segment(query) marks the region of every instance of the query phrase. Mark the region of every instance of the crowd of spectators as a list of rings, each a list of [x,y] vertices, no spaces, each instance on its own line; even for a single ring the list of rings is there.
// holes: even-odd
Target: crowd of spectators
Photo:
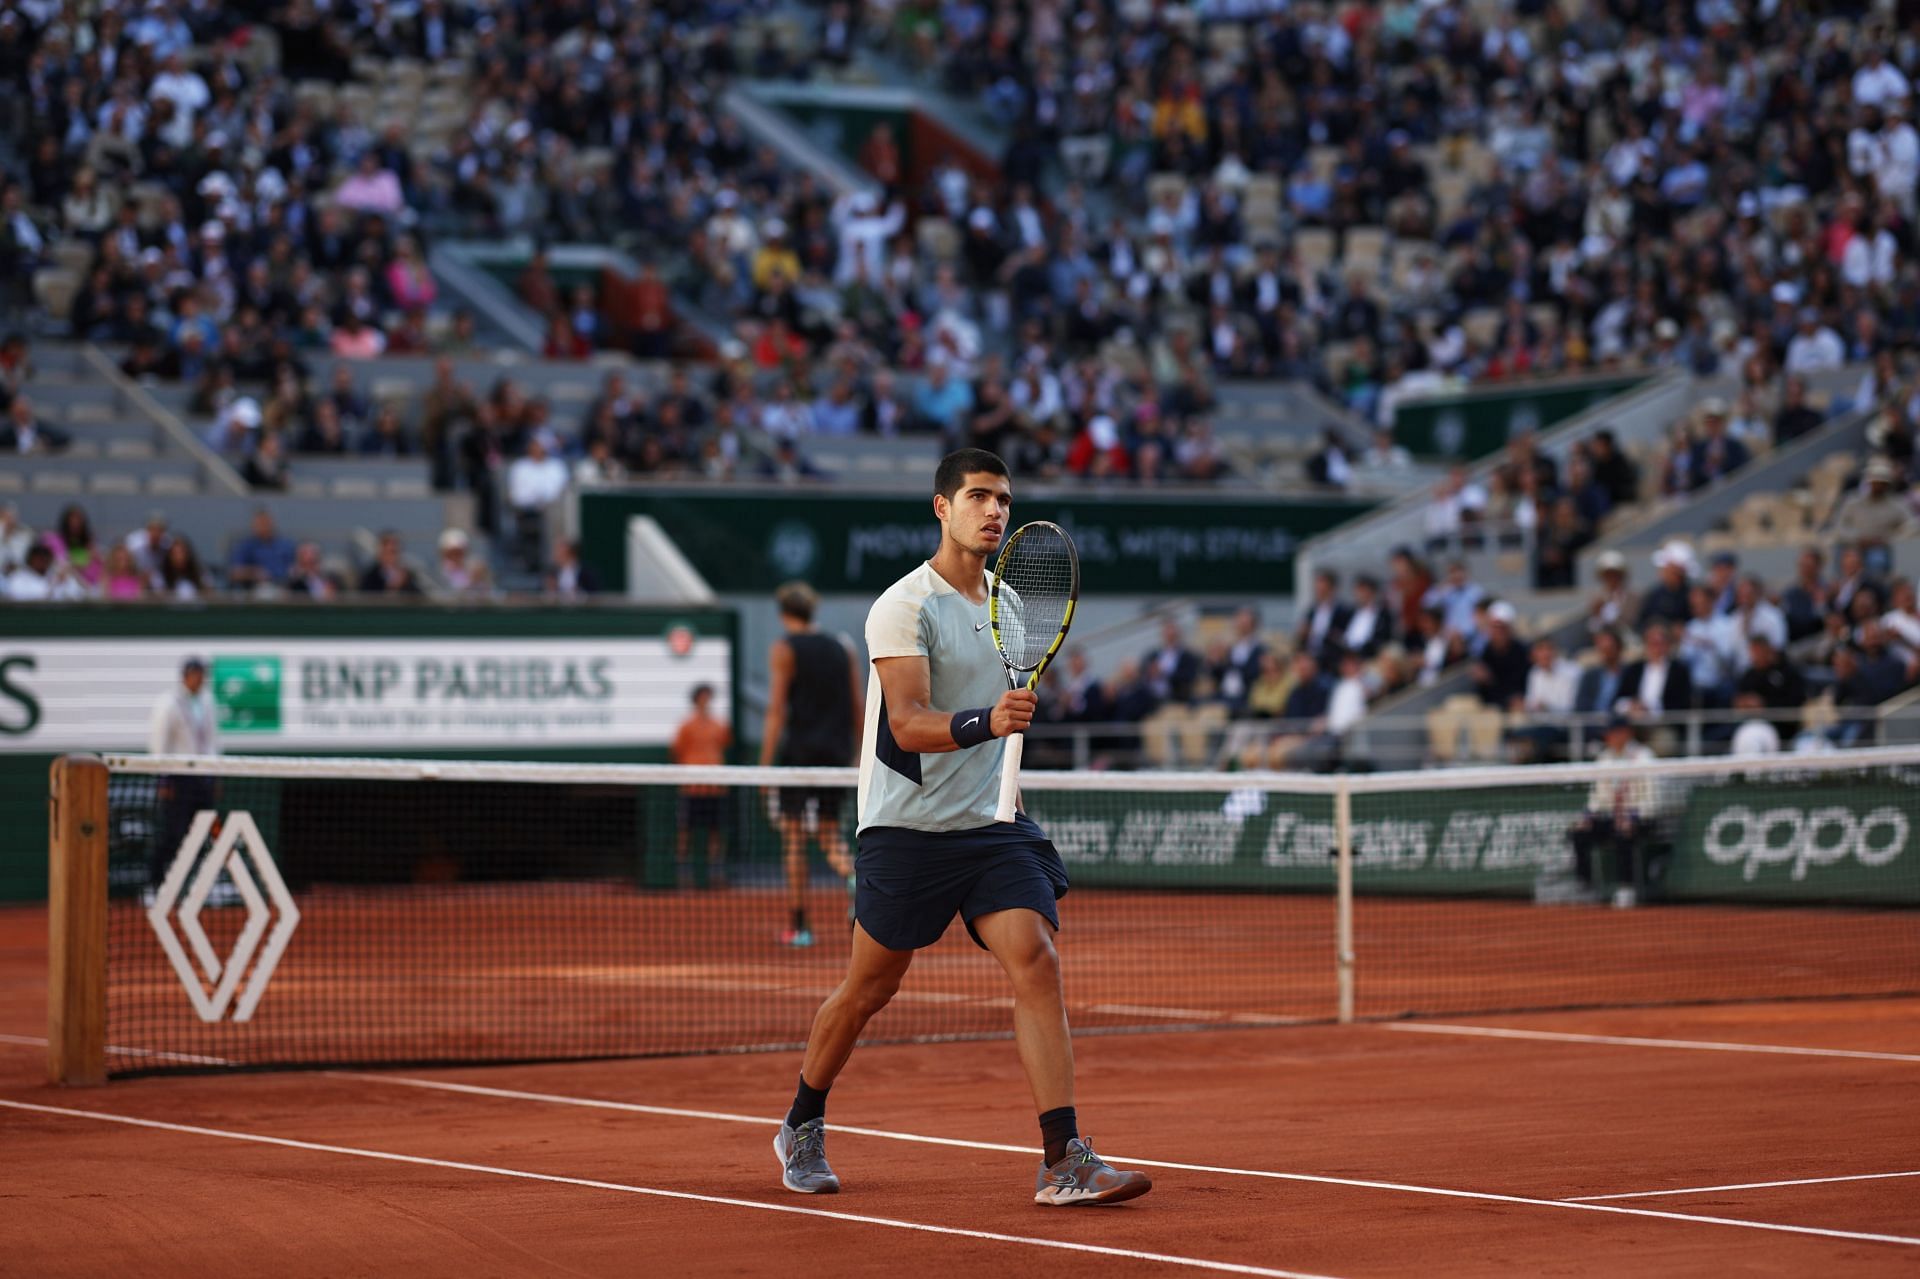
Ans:
[[[1920,284],[1913,225],[1920,156],[1911,85],[1920,48],[1869,7],[1709,3],[1653,9],[1613,0],[1573,6],[1428,3],[1127,5],[1061,0],[1008,9],[913,2],[870,11],[873,38],[939,74],[956,94],[980,97],[1016,135],[1003,163],[1010,195],[984,202],[956,180],[942,187],[950,216],[1006,238],[1021,189],[1063,188],[1048,217],[1015,225],[1056,264],[1087,258],[1092,301],[1143,334],[1187,307],[1217,367],[1315,375],[1366,413],[1391,389],[1624,365],[1732,369],[1758,351],[1791,374],[1832,367],[1920,337]],[[1302,257],[1300,228],[1331,228],[1340,248],[1320,269]],[[1128,217],[1099,221],[1080,213],[1096,194]],[[1379,230],[1407,248],[1380,258]],[[1313,352],[1333,348],[1330,367],[1315,368]]]
[[[381,532],[373,551],[357,569],[347,557],[312,540],[295,541],[281,533],[271,508],[257,507],[244,534],[235,536],[221,557],[205,554],[157,508],[131,532],[96,534],[89,515],[79,503],[67,504],[51,528],[36,530],[23,521],[16,502],[0,503],[0,601],[17,603],[95,601],[121,602],[201,601],[222,598],[331,602],[356,596],[462,601],[500,598],[501,594],[484,559],[472,553],[472,538],[462,529],[449,527],[438,536],[436,561],[425,566],[412,559],[397,532]],[[599,589],[594,574],[580,563],[577,542],[559,542],[543,580],[542,598],[562,602],[577,601]]]

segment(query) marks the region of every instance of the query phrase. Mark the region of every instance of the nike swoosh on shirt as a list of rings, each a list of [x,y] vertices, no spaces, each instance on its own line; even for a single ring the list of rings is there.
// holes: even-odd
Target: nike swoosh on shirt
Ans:
[[[989,623],[988,621],[980,621],[974,628],[975,633],[977,633],[984,629]]]

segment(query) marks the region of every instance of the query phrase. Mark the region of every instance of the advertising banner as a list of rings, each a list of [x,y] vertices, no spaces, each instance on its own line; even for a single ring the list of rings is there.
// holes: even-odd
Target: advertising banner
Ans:
[[[665,745],[686,713],[689,691],[698,682],[716,687],[716,713],[726,719],[730,651],[724,640],[685,636],[679,651],[670,637],[581,641],[510,639],[438,640],[0,640],[0,739],[9,749],[144,751],[155,702],[178,684],[181,662],[188,653],[204,657],[224,750],[325,751],[461,749],[513,745]]]
[[[1724,900],[1819,901],[1920,904],[1920,826],[1914,778],[1894,782],[1880,776],[1871,780],[1837,778],[1801,784],[1772,781],[1763,789],[1750,785],[1703,786],[1693,791],[1686,806],[1670,887],[1673,896]]]

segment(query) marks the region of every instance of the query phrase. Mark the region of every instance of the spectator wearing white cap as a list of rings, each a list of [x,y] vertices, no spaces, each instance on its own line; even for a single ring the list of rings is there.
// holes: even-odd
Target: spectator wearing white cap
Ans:
[[[1588,623],[1590,631],[1631,625],[1637,620],[1641,602],[1629,585],[1629,572],[1626,557],[1618,550],[1609,549],[1600,553],[1593,562],[1600,586],[1589,602]]]
[[[1659,579],[1642,600],[1636,624],[1640,629],[1659,619],[1683,626],[1691,615],[1688,594],[1688,585],[1697,568],[1692,548],[1687,544],[1677,540],[1666,543],[1653,554],[1652,561]]]
[[[1487,640],[1473,666],[1473,679],[1481,699],[1487,706],[1502,710],[1519,710],[1524,704],[1531,662],[1527,649],[1516,636],[1517,610],[1506,600],[1496,600],[1487,609]]]
[[[439,555],[438,571],[440,579],[451,592],[458,596],[484,597],[492,593],[493,583],[487,564],[470,554],[470,538],[463,529],[449,527],[440,534],[437,542]]]
[[[1894,490],[1897,473],[1891,461],[1881,455],[1870,459],[1864,472],[1862,488],[1845,502],[1834,519],[1833,530],[1838,535],[1852,540],[1869,539],[1880,540],[1908,535],[1914,529],[1912,516],[1902,499]]]

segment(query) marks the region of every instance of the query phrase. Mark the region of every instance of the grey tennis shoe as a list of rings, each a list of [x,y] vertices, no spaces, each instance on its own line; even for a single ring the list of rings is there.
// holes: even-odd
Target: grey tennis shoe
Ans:
[[[821,1117],[810,1120],[794,1128],[783,1121],[775,1135],[774,1149],[782,1164],[782,1184],[792,1192],[807,1194],[830,1194],[840,1192],[840,1181],[829,1165],[824,1154],[825,1119]]]
[[[1042,1205],[1065,1206],[1118,1203],[1144,1195],[1152,1188],[1151,1180],[1142,1172],[1116,1170],[1095,1153],[1089,1141],[1076,1137],[1069,1142],[1065,1156],[1056,1165],[1040,1167],[1036,1180],[1035,1202]]]

